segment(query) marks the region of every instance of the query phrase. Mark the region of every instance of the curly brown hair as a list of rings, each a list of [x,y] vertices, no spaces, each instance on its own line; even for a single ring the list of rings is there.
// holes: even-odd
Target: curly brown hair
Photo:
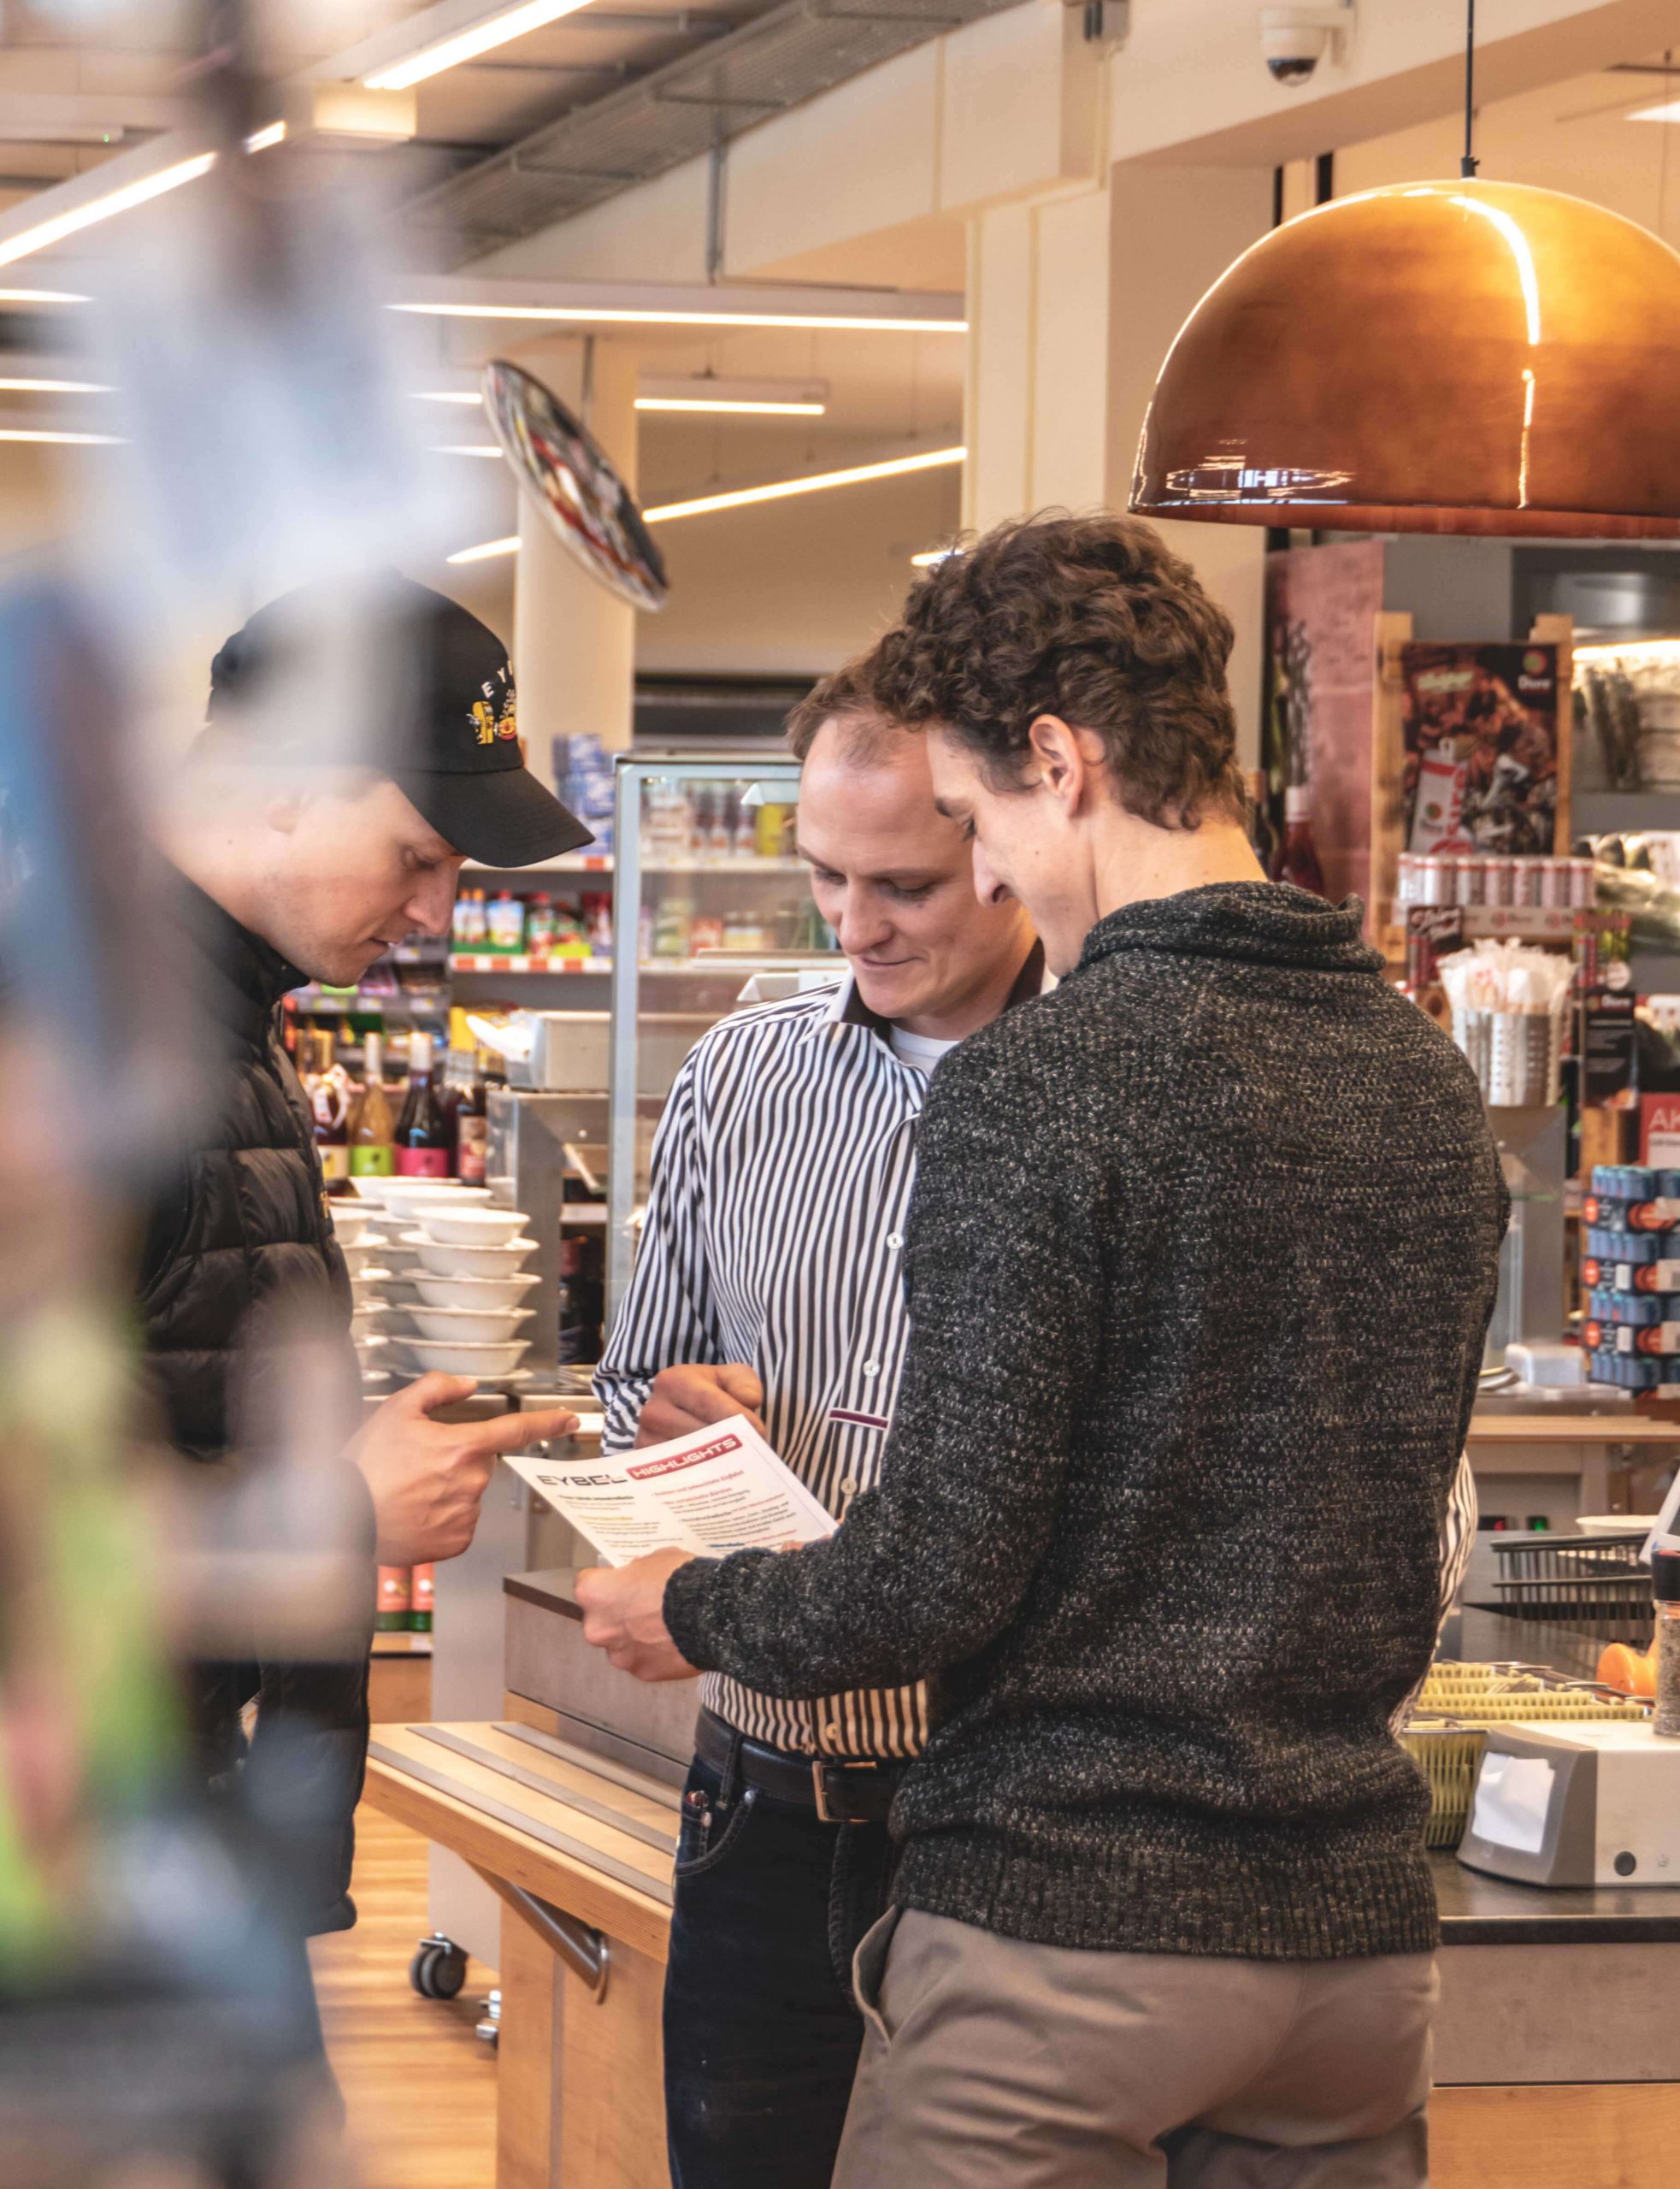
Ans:
[[[900,625],[875,650],[874,702],[884,716],[911,726],[937,723],[975,753],[994,788],[1019,784],[1033,722],[1046,713],[1101,735],[1116,795],[1127,811],[1163,828],[1194,828],[1206,812],[1243,813],[1244,790],[1224,671],[1235,634],[1229,620],[1151,525],[1126,516],[1050,515],[1002,524],[929,569],[911,590]]]

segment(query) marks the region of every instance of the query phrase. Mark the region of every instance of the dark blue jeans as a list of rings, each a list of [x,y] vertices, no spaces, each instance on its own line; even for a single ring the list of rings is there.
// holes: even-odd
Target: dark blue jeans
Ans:
[[[851,1993],[852,1952],[886,1907],[893,1854],[886,1827],[824,1824],[811,1809],[774,1802],[696,1760],[689,1776],[683,1811],[664,2006],[664,2062],[672,2189],[828,2189],[864,2034]]]

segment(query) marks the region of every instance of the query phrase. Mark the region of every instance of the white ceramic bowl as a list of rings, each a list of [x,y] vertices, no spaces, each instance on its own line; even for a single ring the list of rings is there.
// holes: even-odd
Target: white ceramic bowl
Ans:
[[[520,1236],[528,1218],[520,1212],[481,1207],[461,1209],[429,1202],[415,1214],[417,1225],[433,1239],[447,1244],[472,1247],[498,1247],[508,1245]]]
[[[1576,1523],[1576,1531],[1582,1534],[1605,1536],[1637,1532],[1647,1533],[1656,1525],[1657,1514],[1601,1514],[1579,1517]]]
[[[380,1357],[391,1342],[384,1334],[352,1331],[352,1339],[359,1364],[364,1372],[382,1367],[384,1364]]]
[[[426,1306],[442,1308],[505,1310],[520,1307],[524,1295],[540,1281],[535,1273],[521,1273],[497,1278],[441,1277],[418,1270],[407,1289]]]
[[[359,1242],[368,1224],[369,1210],[345,1199],[329,1197],[328,1205],[335,1234],[341,1247],[352,1247]]]
[[[528,1340],[493,1342],[431,1340],[405,1337],[392,1341],[404,1354],[425,1370],[474,1377],[497,1377],[512,1373],[529,1348]]]
[[[341,1245],[341,1252],[353,1282],[368,1269],[381,1265],[381,1244],[370,1240],[368,1243],[354,1245]]]
[[[536,1251],[537,1242],[531,1238],[519,1238],[504,1246],[450,1244],[430,1238],[424,1231],[405,1234],[402,1247],[416,1257],[422,1271],[435,1275],[452,1277],[506,1278],[520,1273],[528,1256]]]
[[[351,1279],[352,1292],[359,1308],[369,1296],[380,1294],[392,1272],[386,1267],[364,1265],[361,1269],[352,1273]]]
[[[490,1199],[489,1188],[468,1186],[450,1179],[393,1177],[380,1182],[386,1210],[398,1213],[417,1210],[421,1205],[471,1208],[486,1204]]]
[[[386,1301],[380,1295],[362,1295],[357,1299],[351,1319],[352,1337],[357,1340],[381,1332],[384,1328],[384,1319],[387,1306]]]
[[[529,1309],[493,1310],[443,1309],[420,1305],[406,1309],[407,1317],[422,1337],[436,1341],[507,1342],[518,1336],[520,1325],[531,1320],[534,1311]]]

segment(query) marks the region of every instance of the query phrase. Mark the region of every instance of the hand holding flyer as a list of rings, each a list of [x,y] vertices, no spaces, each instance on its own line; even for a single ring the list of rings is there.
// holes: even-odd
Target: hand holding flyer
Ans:
[[[680,1549],[700,1556],[721,1557],[742,1548],[776,1549],[821,1540],[834,1531],[837,1523],[744,1417],[737,1416],[663,1443],[612,1455],[553,1460],[526,1455],[510,1456],[507,1462],[595,1547],[607,1564],[616,1567],[661,1549]]]

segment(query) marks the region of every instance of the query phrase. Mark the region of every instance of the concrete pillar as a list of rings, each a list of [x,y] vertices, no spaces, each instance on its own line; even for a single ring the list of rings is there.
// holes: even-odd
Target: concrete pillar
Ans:
[[[1117,164],[1111,172],[1110,205],[1107,504],[1123,510],[1128,500],[1142,422],[1160,363],[1186,316],[1232,260],[1270,229],[1273,173],[1264,168],[1176,166],[1140,162]],[[1245,765],[1258,764],[1263,673],[1264,532],[1257,527],[1172,522],[1160,528],[1232,618],[1237,634],[1229,673]]]
[[[1050,506],[1088,511],[1103,504],[1107,475],[1108,192],[1089,189],[1042,200],[1011,203],[982,210],[970,220],[968,288],[969,339],[965,405],[964,525],[976,529]]]
[[[521,489],[518,516],[520,546],[515,585],[514,656],[521,727],[526,739],[528,764],[545,781],[552,782],[551,743],[557,735],[592,731],[612,750],[631,745],[637,611],[609,591],[564,546],[530,493]],[[509,353],[553,391],[587,425],[634,492],[636,481],[636,355],[628,345],[594,338],[563,338],[523,346]]]

